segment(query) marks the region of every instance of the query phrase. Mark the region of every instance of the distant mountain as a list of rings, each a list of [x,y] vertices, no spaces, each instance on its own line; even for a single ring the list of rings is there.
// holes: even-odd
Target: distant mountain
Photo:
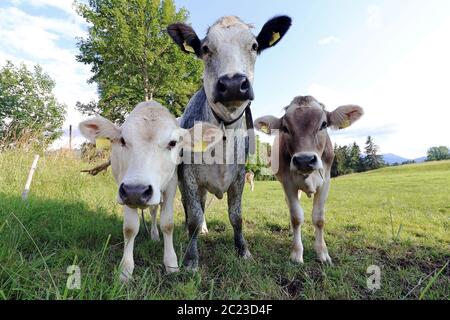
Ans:
[[[394,154],[389,153],[387,154],[382,154],[382,156],[385,162],[391,165],[391,164],[398,163],[400,164],[406,161],[411,160]]]
[[[409,159],[390,153],[386,153],[388,154],[382,154],[384,161],[390,165],[396,163],[400,164],[406,161],[415,161],[416,163],[420,163],[424,162],[427,158],[428,157],[422,157],[414,159]]]

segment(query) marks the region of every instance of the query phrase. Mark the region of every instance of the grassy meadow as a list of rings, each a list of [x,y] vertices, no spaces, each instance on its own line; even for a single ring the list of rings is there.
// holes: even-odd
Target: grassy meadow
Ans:
[[[304,196],[301,201],[305,211],[305,223],[303,227],[304,265],[289,263],[291,239],[287,209],[279,182],[256,182],[254,193],[246,184],[243,200],[244,232],[254,259],[242,261],[235,254],[231,227],[226,210],[226,200],[213,199],[206,215],[210,233],[199,240],[200,268],[198,273],[182,272],[166,276],[162,260],[164,243],[151,241],[142,226],[135,245],[135,260],[134,281],[126,286],[118,281],[117,268],[122,256],[123,244],[121,207],[115,203],[117,189],[110,172],[93,177],[78,172],[93,165],[62,155],[48,155],[40,159],[28,200],[22,202],[21,193],[34,155],[21,152],[6,152],[0,155],[0,299],[420,299],[450,299],[450,161],[388,168],[333,179],[327,207],[325,238],[335,266],[321,265],[315,258],[311,212],[312,201]],[[180,263],[189,238],[184,230],[184,214],[177,196],[174,215],[176,223],[174,241]],[[81,290],[66,289],[69,265],[79,265],[81,272]],[[368,268],[371,264],[381,268],[381,289],[374,291],[367,289]]]

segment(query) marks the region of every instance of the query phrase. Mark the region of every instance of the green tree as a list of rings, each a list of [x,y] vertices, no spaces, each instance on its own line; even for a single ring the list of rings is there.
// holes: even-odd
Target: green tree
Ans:
[[[361,152],[360,148],[356,142],[354,142],[350,147],[349,153],[348,156],[348,166],[352,171],[353,172],[359,172],[363,171],[363,166],[362,161]]]
[[[331,171],[331,175],[334,177],[347,174],[353,172],[351,168],[349,167],[350,149],[348,146],[339,146],[335,144],[334,149],[335,156]]]
[[[272,171],[270,165],[271,149],[271,145],[268,143],[261,142],[259,135],[256,135],[256,142],[255,140],[256,148],[256,154],[250,155],[246,164],[246,171],[252,171],[255,175],[255,180],[274,180],[275,177],[273,176]]]
[[[185,22],[188,18],[188,12],[184,9],[177,10],[172,0],[89,0],[88,4],[76,3],[77,12],[90,24],[89,35],[86,39],[80,39],[78,43],[80,53],[77,57],[78,61],[90,65],[93,75],[89,82],[98,84],[99,101],[86,103],[77,102],[77,106],[80,111],[88,114],[99,113],[115,121],[123,121],[124,117],[139,102],[154,99],[167,107],[177,116],[181,115],[190,97],[201,86],[202,63],[192,55],[187,55],[177,48],[166,32],[167,26],[174,22]]]
[[[444,146],[440,146],[438,147],[433,147],[429,149],[428,148],[427,157],[427,161],[437,161],[450,159],[450,152],[448,147]]]
[[[379,148],[374,142],[371,136],[368,136],[366,143],[365,150],[366,155],[363,161],[364,167],[364,171],[373,170],[383,167],[385,164],[382,156],[378,154],[378,150]]]
[[[42,145],[46,146],[61,135],[61,130],[65,117],[65,105],[59,103],[53,93],[55,83],[42,69],[39,65],[35,66],[33,71],[28,70],[24,63],[17,67],[12,62],[8,61],[0,70],[0,140],[4,148],[5,144],[10,145],[17,141],[26,134],[29,138]]]

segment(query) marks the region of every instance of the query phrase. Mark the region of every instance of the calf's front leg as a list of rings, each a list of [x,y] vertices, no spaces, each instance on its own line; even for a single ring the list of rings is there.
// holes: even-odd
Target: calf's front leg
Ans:
[[[185,165],[181,164],[178,169],[178,175],[180,183],[180,192],[181,192],[184,205],[185,213],[187,220],[187,227],[189,235],[189,242],[187,246],[183,263],[187,270],[193,271],[197,271],[198,267],[199,254],[198,249],[198,236],[203,219],[203,212],[201,202],[201,194],[202,192],[197,185],[191,165]]]
[[[234,236],[235,246],[238,253],[242,258],[247,259],[251,257],[251,254],[249,250],[245,239],[242,232],[242,220],[241,203],[242,195],[245,183],[245,172],[244,170],[231,185],[227,193],[228,208],[229,218],[234,230]]]
[[[300,205],[298,195],[298,189],[294,184],[284,183],[283,186],[285,192],[286,200],[290,213],[291,223],[293,235],[293,239],[290,258],[292,262],[297,263],[303,263],[303,246],[301,236],[301,227],[304,221],[304,212]]]
[[[137,209],[133,209],[124,205],[124,220],[123,224],[124,246],[124,252],[122,260],[120,264],[120,272],[121,270],[120,278],[122,282],[127,282],[132,279],[132,275],[134,268],[134,260],[133,256],[134,242],[139,230],[139,217]]]
[[[324,238],[325,212],[325,202],[327,198],[330,184],[330,179],[328,175],[325,179],[323,184],[318,190],[314,197],[312,216],[312,220],[315,228],[315,240],[314,247],[317,254],[319,260],[324,263],[332,264]]]
[[[161,210],[160,226],[163,233],[164,243],[164,257],[163,259],[166,270],[169,273],[179,272],[177,257],[174,249],[173,242],[174,219],[173,218],[173,204],[175,196],[177,184],[177,178],[176,173],[174,177],[164,193],[164,202],[162,203]]]

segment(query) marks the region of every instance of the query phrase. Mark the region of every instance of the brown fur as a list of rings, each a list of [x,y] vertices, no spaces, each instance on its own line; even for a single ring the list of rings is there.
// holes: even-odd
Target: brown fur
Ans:
[[[280,150],[279,166],[280,165],[279,175],[290,174],[290,165],[292,156],[297,152],[306,151],[316,152],[321,158],[324,165],[330,169],[334,158],[334,152],[331,140],[326,129],[318,132],[322,122],[327,120],[327,114],[323,105],[310,96],[300,96],[293,99],[291,103],[286,109],[286,113],[281,119]],[[284,132],[282,128],[286,128],[289,132]]]

